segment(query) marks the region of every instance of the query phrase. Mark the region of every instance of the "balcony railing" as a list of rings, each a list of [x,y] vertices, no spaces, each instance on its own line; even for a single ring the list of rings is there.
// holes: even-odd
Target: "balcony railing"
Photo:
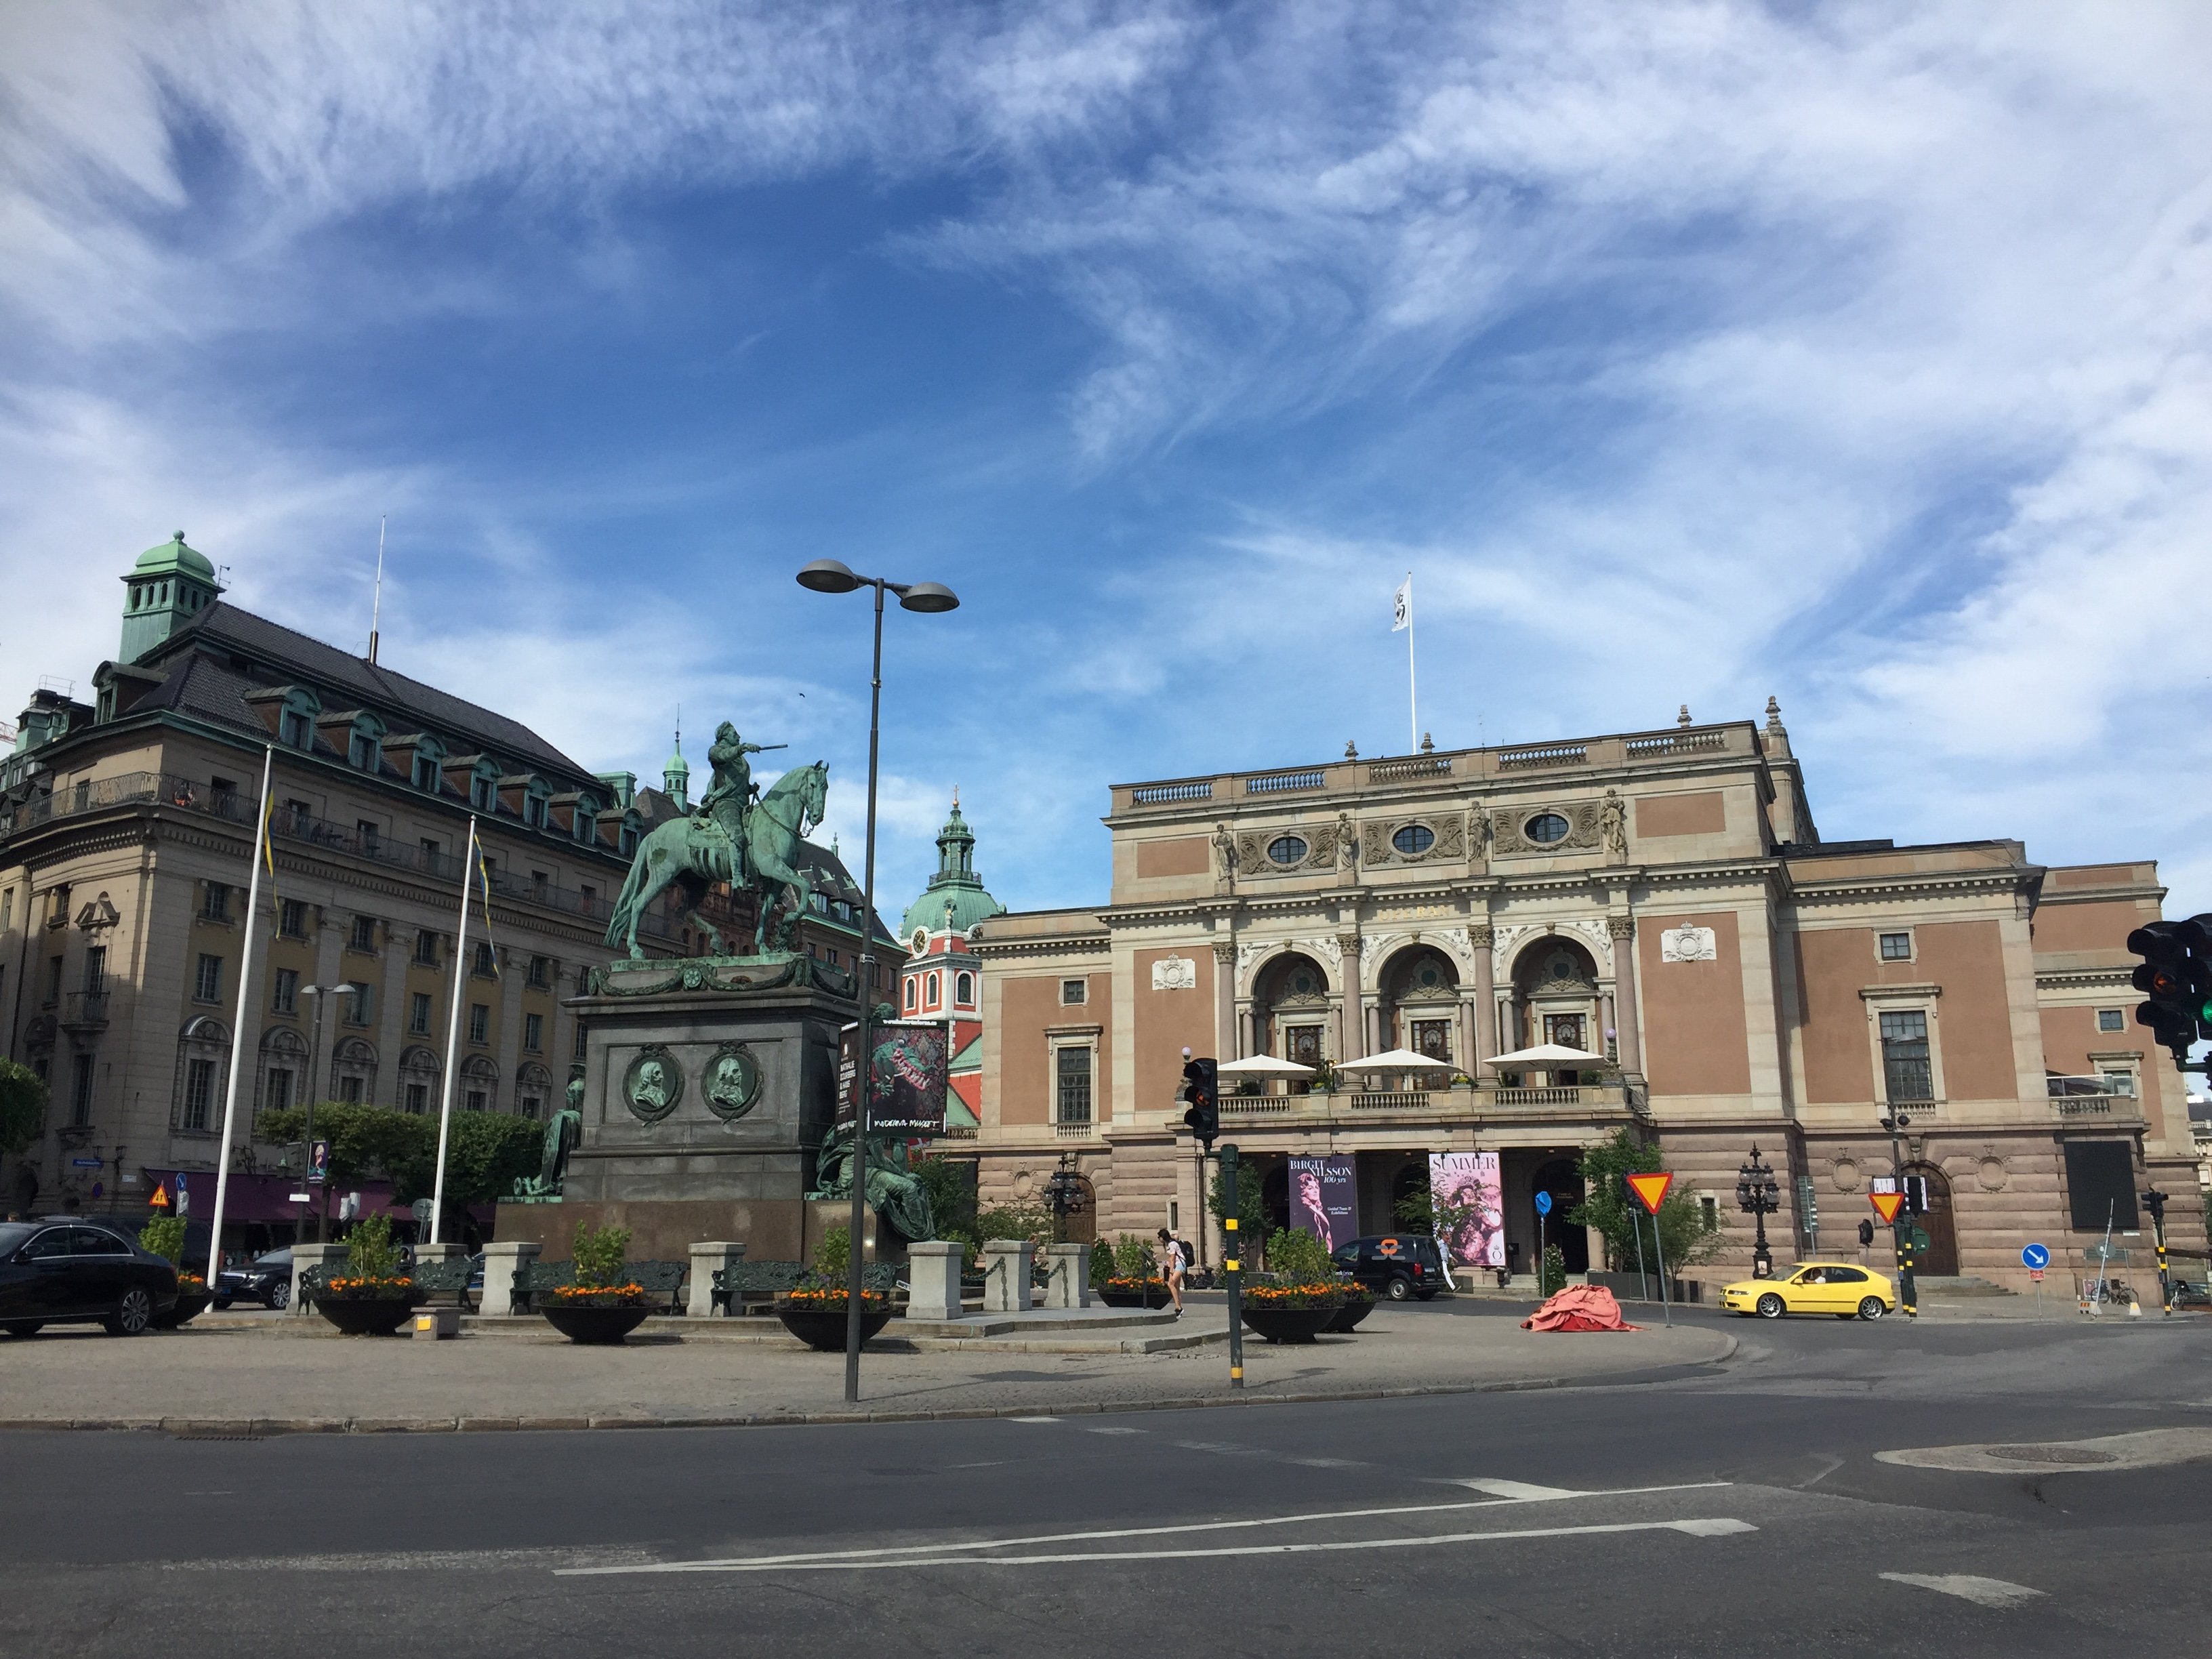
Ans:
[[[1097,1126],[1091,1119],[1078,1120],[1060,1120],[1054,1125],[1057,1138],[1063,1139],[1088,1139],[1093,1138]]]
[[[109,1022],[109,994],[103,990],[78,992],[67,994],[60,1022],[64,1029],[74,1030],[96,1030],[104,1029]]]

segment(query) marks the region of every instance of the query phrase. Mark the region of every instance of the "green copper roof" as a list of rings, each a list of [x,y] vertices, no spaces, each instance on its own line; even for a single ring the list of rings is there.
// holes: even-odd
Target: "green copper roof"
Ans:
[[[973,868],[974,836],[961,815],[956,793],[951,812],[938,839],[941,866],[923,892],[907,909],[900,925],[899,938],[909,941],[917,930],[941,931],[948,927],[947,908],[950,905],[950,927],[963,933],[988,918],[1005,913],[1006,908],[992,896]]]
[[[182,530],[175,532],[173,539],[145,550],[135,562],[133,575],[181,574],[212,585],[216,580],[215,568],[205,556],[185,544]]]

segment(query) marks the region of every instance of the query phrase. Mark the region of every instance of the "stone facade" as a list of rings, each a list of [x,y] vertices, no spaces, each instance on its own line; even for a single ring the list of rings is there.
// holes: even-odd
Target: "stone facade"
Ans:
[[[2194,1170],[2180,1074],[2133,1022],[2125,933],[2158,914],[2162,892],[2150,861],[2045,870],[2008,840],[1914,847],[1820,842],[1778,710],[1766,719],[1592,738],[1115,787],[1111,892],[1105,906],[1009,915],[983,923],[983,1113],[975,1147],[985,1198],[1031,1196],[1064,1152],[1094,1182],[1101,1234],[1170,1225],[1214,1251],[1177,1090],[1182,1048],[1224,1058],[1264,1052],[1322,1067],[1319,1087],[1224,1095],[1223,1134],[1258,1162],[1279,1219],[1289,1155],[1352,1154],[1364,1231],[1386,1231],[1434,1151],[1498,1151],[1515,1266],[1534,1260],[1537,1189],[1572,1207],[1580,1149],[1620,1127],[1657,1141],[1684,1188],[1723,1230],[1718,1273],[1748,1264],[1753,1229],[1734,1202],[1737,1170],[1755,1145],[1780,1176],[1785,1208],[1767,1224],[1779,1257],[1818,1248],[1856,1258],[1869,1184],[1894,1172],[1882,1114],[1893,1104],[1908,1120],[1896,1154],[1932,1201],[1927,1268],[2025,1285],[2019,1246],[2039,1238],[2061,1267],[2078,1267],[2091,1236],[2073,1225],[2091,1165],[2069,1146],[2100,1142],[2122,1150],[2132,1184],[2189,1194]],[[1402,1047],[1449,1063],[1434,1079],[1329,1076],[1344,1061]],[[1603,1057],[1559,1073],[1498,1067],[1495,1056],[1550,1041]],[[2167,1212],[2174,1243],[2203,1249],[2202,1212],[2183,1202]],[[1572,1266],[1598,1266],[1596,1237],[1552,1225]]]

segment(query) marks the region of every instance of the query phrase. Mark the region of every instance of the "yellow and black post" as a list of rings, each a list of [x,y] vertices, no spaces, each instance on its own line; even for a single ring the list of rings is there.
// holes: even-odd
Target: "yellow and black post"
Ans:
[[[1225,1200],[1222,1224],[1224,1235],[1224,1253],[1229,1334],[1231,1389],[1241,1391],[1244,1386],[1241,1331],[1241,1245],[1238,1212],[1241,1197],[1238,1182],[1238,1150],[1234,1145],[1224,1144],[1219,1149],[1220,1170]]]
[[[2144,1206],[2150,1211],[2154,1224],[2160,1291],[2161,1313],[2166,1316],[2172,1316],[2173,1297],[2164,1222],[2164,1211],[2167,1195],[2155,1189],[2149,1189],[2140,1195]]]
[[[1917,1287],[1914,1271],[1917,1231],[1908,1208],[1902,1206],[1894,1229],[1899,1273],[1899,1307],[1908,1317],[1917,1317]]]

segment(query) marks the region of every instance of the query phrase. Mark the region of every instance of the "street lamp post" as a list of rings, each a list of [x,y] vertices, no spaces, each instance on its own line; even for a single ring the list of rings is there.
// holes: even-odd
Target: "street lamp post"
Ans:
[[[837,560],[812,561],[797,574],[799,584],[814,592],[841,595],[866,586],[874,588],[874,611],[861,957],[860,966],[860,1013],[858,1033],[848,1237],[848,1313],[846,1350],[845,1401],[858,1402],[864,1290],[863,1240],[867,1117],[875,970],[874,894],[883,623],[885,592],[896,594],[902,607],[919,613],[941,613],[957,608],[957,597],[948,588],[933,582],[900,584],[878,577],[860,576]]]
[[[1898,1271],[1899,1304],[1908,1317],[1917,1317],[1917,1286],[1913,1268],[1914,1249],[1911,1206],[1904,1184],[1899,1135],[1911,1125],[1907,1114],[1893,1107],[1879,1121],[1890,1137],[1893,1157],[1893,1174],[1899,1202],[1893,1228],[1893,1238]]]
[[[1756,1145],[1751,1150],[1749,1162],[1741,1166],[1737,1188],[1739,1208],[1754,1216],[1756,1229],[1754,1253],[1754,1278],[1765,1279],[1772,1276],[1773,1262],[1765,1226],[1765,1216],[1779,1212],[1779,1190],[1772,1170],[1762,1161]]]
[[[348,981],[326,988],[309,985],[300,988],[300,994],[316,999],[309,1072],[306,1079],[306,1099],[303,1135],[303,1164],[311,1167],[313,1159],[314,1112],[325,998],[356,993],[361,988]],[[326,1194],[316,1193],[311,1213],[313,1232],[312,1242],[321,1242],[323,1212]],[[310,1168],[302,1168],[301,1176],[304,1182],[310,1172]]]

